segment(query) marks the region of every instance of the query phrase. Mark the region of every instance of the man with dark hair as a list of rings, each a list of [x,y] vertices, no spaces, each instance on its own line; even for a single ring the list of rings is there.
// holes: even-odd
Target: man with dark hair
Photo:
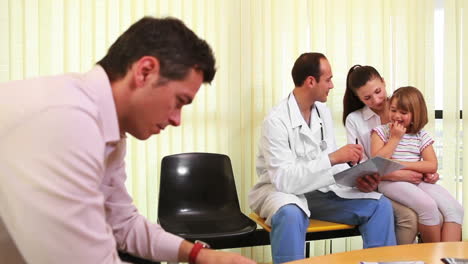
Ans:
[[[126,132],[142,140],[159,133],[168,125],[179,126],[182,107],[191,103],[202,83],[211,83],[215,73],[215,61],[211,48],[180,21],[172,18],[160,19],[146,17],[132,25],[111,47],[107,55],[90,72],[83,74],[68,74],[0,84],[0,90],[4,99],[0,107],[0,247],[0,263],[120,263],[116,249],[154,261],[177,261],[193,263],[254,263],[248,259],[237,254],[206,249],[199,243],[193,244],[163,230],[159,225],[151,223],[138,213],[125,187],[125,167],[124,163]]]
[[[160,65],[160,77],[164,80],[181,80],[187,76],[188,72],[191,68],[203,72],[203,82],[210,83],[214,77],[215,73],[214,65],[215,61],[211,49],[205,41],[199,38],[184,25],[182,21],[173,18],[157,19],[145,17],[133,25],[122,35],[110,47],[106,56],[98,62],[105,70],[111,82],[124,77],[131,65],[143,56],[151,56],[158,59]]]
[[[392,245],[396,244],[394,231],[392,207],[388,199],[378,193],[370,192],[379,180],[377,175],[367,175],[357,179],[357,188],[336,185],[333,175],[340,171],[349,168],[346,162],[357,163],[362,156],[362,145],[350,144],[338,149],[335,142],[331,114],[325,103],[329,92],[333,87],[331,66],[325,56],[319,53],[304,53],[296,60],[292,72],[295,87],[289,96],[272,109],[263,122],[256,167],[259,180],[248,195],[251,209],[262,217],[272,226],[270,237],[273,260],[275,264],[304,258],[305,234],[310,218],[354,225],[358,225],[364,242],[364,248]]]

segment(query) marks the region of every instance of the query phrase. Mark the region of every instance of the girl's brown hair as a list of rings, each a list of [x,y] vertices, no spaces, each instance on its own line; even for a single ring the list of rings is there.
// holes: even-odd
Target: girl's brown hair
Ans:
[[[424,98],[421,92],[417,88],[410,86],[401,87],[394,91],[392,96],[390,99],[390,105],[396,98],[397,102],[397,108],[411,113],[412,115],[412,120],[410,126],[407,130],[407,132],[412,134],[417,133],[428,123],[428,119],[427,108]]]

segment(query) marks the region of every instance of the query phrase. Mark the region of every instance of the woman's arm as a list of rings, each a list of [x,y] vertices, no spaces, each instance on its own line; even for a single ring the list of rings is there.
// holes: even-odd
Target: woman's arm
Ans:
[[[423,173],[436,173],[438,166],[437,158],[434,150],[432,145],[429,145],[423,150],[421,154],[422,158],[422,161],[414,162],[399,162],[406,167],[407,170],[412,170]]]
[[[423,179],[424,174],[413,170],[402,169],[404,170],[398,170],[383,176],[381,178],[382,181],[403,181],[415,184],[419,184]]]

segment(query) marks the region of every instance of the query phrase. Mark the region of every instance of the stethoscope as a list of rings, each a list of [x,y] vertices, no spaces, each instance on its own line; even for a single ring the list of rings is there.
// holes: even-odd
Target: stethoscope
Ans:
[[[320,149],[323,151],[327,148],[327,144],[325,140],[324,139],[323,125],[321,117],[317,107],[315,105],[315,109],[320,120],[320,130],[321,134]]]
[[[320,128],[321,138],[319,146],[322,152],[323,151],[327,149],[327,143],[324,139],[324,135],[323,126],[322,120],[318,109],[316,106],[314,106],[317,113],[317,115],[320,121]],[[288,97],[289,100],[291,93]]]

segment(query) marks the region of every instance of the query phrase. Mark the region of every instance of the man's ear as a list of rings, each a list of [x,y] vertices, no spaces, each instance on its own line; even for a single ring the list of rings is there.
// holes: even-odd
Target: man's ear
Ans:
[[[134,81],[136,85],[136,87],[140,87],[144,85],[149,79],[150,76],[153,76],[153,80],[155,75],[159,78],[160,67],[159,60],[156,58],[152,56],[144,56],[134,63],[133,76],[134,74]]]
[[[315,78],[316,77],[310,76],[309,75],[306,79],[306,83],[311,86],[314,86],[317,82]]]

